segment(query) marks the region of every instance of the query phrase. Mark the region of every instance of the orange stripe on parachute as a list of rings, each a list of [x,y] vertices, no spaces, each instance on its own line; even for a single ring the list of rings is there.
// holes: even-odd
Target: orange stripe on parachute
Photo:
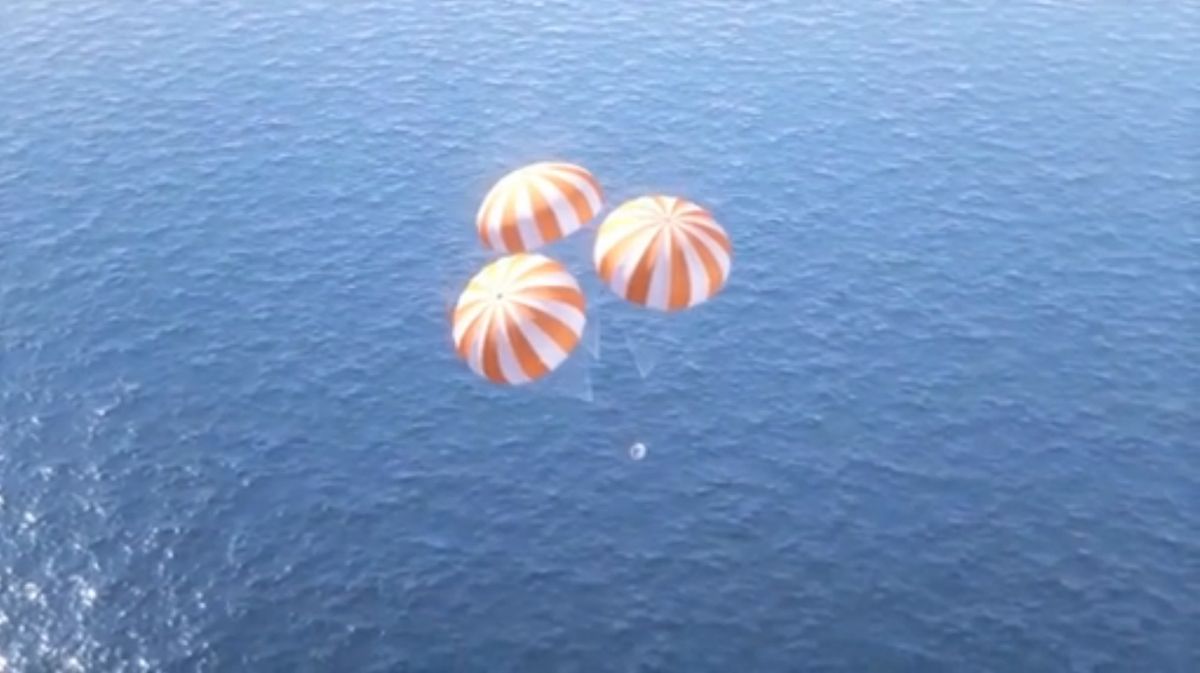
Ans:
[[[656,250],[661,247],[664,239],[664,231],[660,231],[654,234],[652,239],[637,260],[634,270],[628,281],[626,292],[626,298],[640,304],[647,304],[650,283],[655,267],[660,261],[660,253]]]
[[[697,253],[705,270],[705,275],[708,282],[708,291],[706,296],[710,296],[714,294],[721,288],[723,281],[720,265],[706,246],[698,241],[695,241],[693,246]]]
[[[639,235],[644,228],[639,227],[636,233],[628,234],[617,241],[602,258],[598,270],[598,275],[606,282],[611,282],[617,267],[625,257],[631,254],[632,247],[639,237]]]
[[[501,320],[494,316],[486,333],[483,337],[483,353],[482,364],[485,376],[494,382],[506,382],[499,364],[499,335]]]
[[[518,310],[526,312],[531,318],[532,322],[548,336],[565,352],[571,352],[580,338],[571,328],[554,316],[546,312],[527,306],[520,306]]]
[[[531,379],[536,379],[547,374],[549,370],[540,358],[522,330],[513,322],[509,322],[506,326],[508,337],[519,365],[525,375]]]
[[[581,226],[587,223],[594,215],[586,196],[578,187],[561,176],[552,174],[545,176],[560,192],[569,202]]]
[[[501,221],[501,236],[506,250],[518,252],[524,250],[524,246],[521,240],[517,224],[516,198],[510,197],[505,205]]]
[[[535,300],[546,302],[557,302],[569,305],[581,312],[585,312],[585,303],[584,296],[574,289],[560,286],[543,286],[531,288],[521,293],[521,299]]]
[[[530,184],[528,188],[531,207],[541,239],[545,242],[556,240],[562,233],[553,209],[536,186]]]

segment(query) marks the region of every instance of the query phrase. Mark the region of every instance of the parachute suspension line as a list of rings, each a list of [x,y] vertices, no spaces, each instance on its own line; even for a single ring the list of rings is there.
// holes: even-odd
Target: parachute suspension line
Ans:
[[[598,316],[593,312],[585,329],[584,338],[584,342],[587,353],[598,363],[601,359],[601,324]]]
[[[633,358],[635,365],[642,380],[646,380],[660,362],[662,355],[662,350],[645,339],[639,339],[631,334],[627,333],[625,338],[626,346]]]

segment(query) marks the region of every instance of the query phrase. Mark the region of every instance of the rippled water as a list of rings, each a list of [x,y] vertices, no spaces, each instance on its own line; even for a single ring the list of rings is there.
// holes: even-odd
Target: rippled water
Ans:
[[[934,671],[1195,673],[1200,667],[1200,9],[1190,2],[664,0],[659,2],[505,2],[9,0],[0,10],[0,671]],[[654,319],[604,296],[588,270],[585,237],[551,248],[588,284],[598,339],[545,388],[523,394],[478,383],[447,347],[444,302],[484,258],[470,224],[482,192],[510,167],[545,157],[579,161],[598,174],[613,203],[650,190],[679,193],[707,204],[734,237],[732,282],[720,298],[677,320]]]

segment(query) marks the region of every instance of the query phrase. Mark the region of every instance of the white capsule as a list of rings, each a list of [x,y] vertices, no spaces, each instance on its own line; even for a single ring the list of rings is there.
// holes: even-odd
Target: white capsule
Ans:
[[[636,461],[641,460],[646,456],[647,448],[645,444],[641,442],[636,442],[630,447],[629,452],[630,458]]]

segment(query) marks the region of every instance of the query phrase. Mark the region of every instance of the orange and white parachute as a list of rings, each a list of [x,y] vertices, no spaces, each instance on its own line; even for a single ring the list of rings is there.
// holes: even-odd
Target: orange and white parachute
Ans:
[[[589,222],[601,210],[603,197],[599,184],[589,171],[574,164],[555,162],[540,162],[518,169],[501,178],[485,197],[476,217],[476,226],[481,242],[490,250],[513,253],[533,250],[576,232]]]
[[[626,202],[610,213],[598,229],[594,249],[594,263],[599,276],[616,294],[629,301],[647,307],[669,311],[681,310],[704,302],[720,291],[730,274],[732,247],[728,235],[706,210],[689,201],[670,196],[646,196]]]
[[[452,333],[456,351],[475,373],[495,383],[508,384],[523,384],[545,376],[565,361],[580,341],[586,322],[586,303],[577,281],[561,264],[540,254],[520,253],[500,258],[488,264],[473,277],[459,299],[452,318]]]

